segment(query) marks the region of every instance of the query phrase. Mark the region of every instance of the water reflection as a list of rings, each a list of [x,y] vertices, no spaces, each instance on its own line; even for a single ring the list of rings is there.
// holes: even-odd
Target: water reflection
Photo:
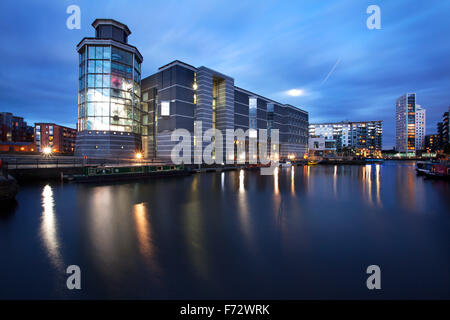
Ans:
[[[43,210],[41,218],[40,235],[49,258],[54,267],[58,269],[62,269],[63,267],[62,257],[60,251],[60,243],[57,234],[57,226],[54,208],[54,199],[53,190],[50,185],[46,185],[43,189],[41,196],[42,196],[42,208]]]
[[[185,220],[183,224],[184,225],[186,241],[185,242],[187,249],[188,255],[192,262],[196,274],[203,279],[207,279],[209,274],[209,267],[207,259],[205,236],[204,231],[206,230],[202,220],[202,210],[200,202],[195,201],[188,203],[185,209]]]
[[[248,201],[247,194],[245,190],[244,182],[245,176],[244,170],[241,169],[239,173],[239,183],[238,204],[237,202],[239,218],[242,231],[246,239],[249,243],[251,241],[250,218],[249,206]]]
[[[225,189],[225,172],[222,172],[221,175],[221,190],[224,191]]]
[[[333,183],[333,187],[335,199],[337,196],[337,165],[334,166]]]
[[[152,237],[152,229],[151,225],[148,220],[147,215],[148,214],[147,209],[146,203],[140,203],[133,206],[133,215],[136,226],[139,249],[146,263],[156,272],[160,272],[156,259],[155,248]]]
[[[372,164],[371,166],[370,164],[363,167],[363,175],[365,184],[363,184],[363,190],[365,190],[367,202],[371,205],[373,205],[372,194],[372,179],[371,174]]]
[[[275,168],[273,175],[274,179],[274,194],[277,195],[279,194],[279,168],[277,168],[279,167]]]
[[[291,168],[291,194],[294,195],[295,195],[295,168],[293,165]]]
[[[381,173],[379,164],[375,165],[367,164],[362,169],[363,185],[362,183],[363,198],[370,206],[376,206],[373,198],[373,194],[375,194],[376,200],[376,205],[380,207],[382,206],[381,196],[380,189],[380,177]],[[372,169],[375,167],[375,170]]]
[[[239,193],[245,193],[244,181],[245,175],[244,176],[244,171],[242,168],[239,173]]]
[[[381,166],[382,165],[378,164],[375,166],[376,170],[376,175],[375,179],[376,185],[376,191],[377,205],[381,207],[382,205],[380,191],[380,178],[381,174],[380,170]]]
[[[261,175],[254,171],[232,171],[224,173],[223,186],[225,192],[220,192],[221,176],[213,174],[200,174],[177,178],[101,185],[65,184],[63,193],[59,186],[26,187],[21,190],[17,212],[7,223],[0,223],[0,244],[5,260],[3,271],[0,280],[7,287],[13,285],[18,298],[40,297],[47,298],[64,298],[65,279],[53,279],[58,275],[64,276],[65,272],[48,272],[47,266],[54,271],[54,261],[76,263],[86,270],[81,298],[126,298],[175,299],[208,297],[216,300],[224,297],[247,298],[271,298],[275,292],[282,298],[289,299],[317,297],[326,299],[344,297],[357,298],[361,288],[360,281],[354,282],[355,272],[371,256],[392,267],[394,277],[401,277],[402,263],[409,260],[414,268],[405,283],[417,276],[424,279],[425,288],[408,287],[396,290],[394,295],[414,293],[406,297],[419,298],[436,292],[435,298],[448,297],[448,273],[450,262],[448,258],[449,186],[446,182],[428,180],[416,176],[412,165],[388,162],[382,165],[360,166],[309,166],[276,170],[274,177]],[[335,281],[327,272],[330,267],[343,272],[331,287],[325,284]],[[28,214],[37,200],[38,206],[37,222]],[[39,234],[38,245],[44,249],[32,253],[37,228]],[[34,273],[28,272],[30,262],[36,264]],[[420,255],[410,248],[420,248]],[[30,288],[30,284],[44,284]],[[413,212],[406,205],[415,207]],[[7,289],[0,296],[7,296]],[[32,260],[24,262],[24,256]],[[407,192],[413,187],[413,194]]]

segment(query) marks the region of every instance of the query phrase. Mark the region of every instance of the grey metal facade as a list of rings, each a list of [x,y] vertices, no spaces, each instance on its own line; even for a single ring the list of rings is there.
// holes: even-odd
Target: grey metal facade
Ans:
[[[142,80],[142,91],[143,103],[148,104],[149,120],[149,157],[171,160],[170,155],[172,149],[178,142],[172,142],[170,138],[173,131],[182,128],[187,130],[194,136],[194,121],[202,121],[202,133],[211,128],[215,128],[225,134],[226,129],[241,129],[245,131],[249,129],[252,123],[256,124],[254,129],[279,129],[280,145],[280,158],[286,158],[290,157],[301,158],[307,153],[308,137],[308,113],[291,105],[280,103],[235,86],[233,78],[203,66],[197,68],[177,60],[159,68],[158,72]],[[162,114],[162,103],[166,108],[169,101],[170,110],[169,114]],[[252,115],[250,103],[251,99],[256,102],[256,112]],[[192,141],[192,146],[198,142]]]

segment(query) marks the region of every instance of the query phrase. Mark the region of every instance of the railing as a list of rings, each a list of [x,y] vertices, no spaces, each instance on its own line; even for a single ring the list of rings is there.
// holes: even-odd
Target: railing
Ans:
[[[50,168],[68,168],[90,166],[109,166],[132,165],[163,164],[163,162],[154,160],[145,160],[113,158],[105,159],[107,158],[88,158],[86,159],[78,157],[46,157],[38,156],[34,157],[30,156],[28,157],[0,157],[3,162],[3,166],[7,167],[9,170],[20,169]]]

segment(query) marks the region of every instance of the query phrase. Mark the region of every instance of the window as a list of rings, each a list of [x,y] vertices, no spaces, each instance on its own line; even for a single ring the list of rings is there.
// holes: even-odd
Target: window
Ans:
[[[169,116],[170,114],[170,102],[168,101],[161,101],[161,116]]]

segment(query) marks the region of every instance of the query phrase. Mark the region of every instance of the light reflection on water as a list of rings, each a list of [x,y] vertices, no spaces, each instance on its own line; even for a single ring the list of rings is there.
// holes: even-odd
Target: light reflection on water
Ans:
[[[57,185],[47,185],[38,191],[38,203],[42,202],[42,214],[37,227],[26,221],[19,224],[26,229],[16,232],[10,220],[0,220],[0,225],[12,231],[0,233],[0,243],[9,243],[13,251],[17,243],[28,240],[31,245],[37,228],[46,255],[34,256],[33,263],[53,266],[62,271],[68,262],[79,264],[89,277],[85,279],[84,297],[184,298],[365,298],[368,294],[354,278],[354,270],[361,270],[373,260],[395,273],[401,284],[393,284],[397,295],[385,291],[382,297],[423,297],[422,292],[433,292],[434,297],[450,297],[442,284],[449,280],[450,258],[448,228],[450,221],[448,213],[450,187],[447,182],[425,180],[415,175],[413,164],[388,162],[382,165],[352,166],[307,166],[276,169],[273,176],[260,176],[258,171],[238,171],[198,174],[188,177],[106,185],[64,185],[64,191]],[[23,298],[27,293],[27,285],[34,280],[24,270],[23,261],[13,257],[8,261],[23,279]],[[15,221],[26,217],[21,193]],[[411,286],[417,276],[422,278],[425,289]],[[19,242],[5,238],[8,234],[21,235]],[[46,278],[54,275],[43,271],[32,276]],[[41,294],[53,297],[48,288],[42,285]],[[409,273],[404,275],[404,261],[408,261]],[[335,278],[329,270],[339,270],[340,277]]]
[[[147,207],[146,203],[138,203],[133,206],[133,215],[136,227],[136,233],[140,252],[145,261],[149,266],[155,273],[159,274],[161,271],[158,264],[156,256],[156,249],[154,245],[154,241],[152,237],[152,227],[150,222],[148,218],[149,212],[147,211]]]
[[[45,185],[42,191],[42,211],[40,231],[42,241],[45,248],[50,261],[53,266],[57,269],[62,270],[63,266],[63,262],[60,250],[60,244],[58,236],[57,222],[56,220],[54,206],[55,208],[55,203],[54,199],[53,190],[50,185]]]

